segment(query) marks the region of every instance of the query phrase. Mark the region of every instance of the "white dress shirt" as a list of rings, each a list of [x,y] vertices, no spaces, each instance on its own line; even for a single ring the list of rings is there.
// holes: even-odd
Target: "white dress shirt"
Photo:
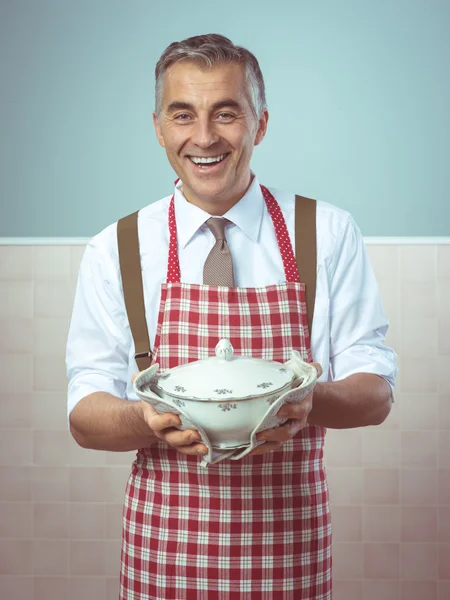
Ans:
[[[383,377],[394,387],[397,371],[395,352],[383,344],[388,327],[388,320],[383,311],[376,280],[358,227],[349,213],[328,203],[317,201],[317,270],[316,297],[311,342],[313,359],[324,367],[321,381],[339,380],[358,372],[374,373]],[[138,400],[131,384],[131,378],[138,368],[134,358],[134,345],[125,308],[118,258],[116,222],[90,240],[81,261],[67,345],[66,358],[68,384],[68,415],[81,399],[91,393],[100,391],[131,400]],[[271,218],[267,210],[257,178],[254,177],[251,185],[244,197],[224,215],[232,223],[226,227],[226,236],[233,259],[235,282],[238,287],[259,287],[285,282],[283,266]],[[171,195],[140,210],[138,225],[146,315],[152,349],[154,344],[159,309],[161,285],[166,279],[169,240],[168,209]],[[181,282],[202,284],[204,261],[216,241],[205,222],[211,215],[185,200],[179,182],[175,188],[175,209]],[[295,248],[294,194],[268,188],[280,205],[292,243]]]

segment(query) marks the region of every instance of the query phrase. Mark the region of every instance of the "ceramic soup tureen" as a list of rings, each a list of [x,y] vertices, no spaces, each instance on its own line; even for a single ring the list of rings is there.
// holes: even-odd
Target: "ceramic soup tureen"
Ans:
[[[281,363],[244,356],[235,356],[232,344],[227,340],[223,339],[216,345],[215,356],[176,367],[156,376],[151,383],[151,390],[171,405],[177,407],[205,430],[213,447],[218,448],[230,448],[242,446],[249,443],[251,433],[274,402],[283,394],[292,388],[301,385],[302,381],[297,370],[290,368],[289,363]],[[310,383],[314,368],[302,361],[298,353],[294,353],[305,367],[304,374]],[[142,395],[143,389],[136,380],[139,396],[151,403],[149,399]]]

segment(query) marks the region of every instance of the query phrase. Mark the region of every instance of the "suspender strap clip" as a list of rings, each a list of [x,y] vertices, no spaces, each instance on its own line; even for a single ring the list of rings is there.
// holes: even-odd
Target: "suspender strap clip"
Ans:
[[[150,351],[148,352],[144,352],[136,353],[135,355],[135,359],[142,358],[147,358],[147,357],[151,359],[153,355],[154,354]]]

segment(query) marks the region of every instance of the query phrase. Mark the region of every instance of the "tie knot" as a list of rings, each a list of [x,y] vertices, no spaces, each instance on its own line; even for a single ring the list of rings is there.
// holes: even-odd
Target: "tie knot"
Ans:
[[[216,240],[225,240],[225,234],[224,230],[226,225],[229,221],[223,218],[216,218],[212,217],[206,221],[206,223],[213,234]]]

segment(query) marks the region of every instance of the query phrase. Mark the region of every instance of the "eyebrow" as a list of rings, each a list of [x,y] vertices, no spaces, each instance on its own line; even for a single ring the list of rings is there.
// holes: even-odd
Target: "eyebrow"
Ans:
[[[213,111],[221,109],[226,107],[235,109],[239,111],[243,111],[243,107],[240,103],[233,99],[224,99],[213,104],[212,109]],[[174,101],[169,104],[167,108],[167,112],[173,112],[177,110],[195,110],[194,105],[190,103],[181,101]]]

